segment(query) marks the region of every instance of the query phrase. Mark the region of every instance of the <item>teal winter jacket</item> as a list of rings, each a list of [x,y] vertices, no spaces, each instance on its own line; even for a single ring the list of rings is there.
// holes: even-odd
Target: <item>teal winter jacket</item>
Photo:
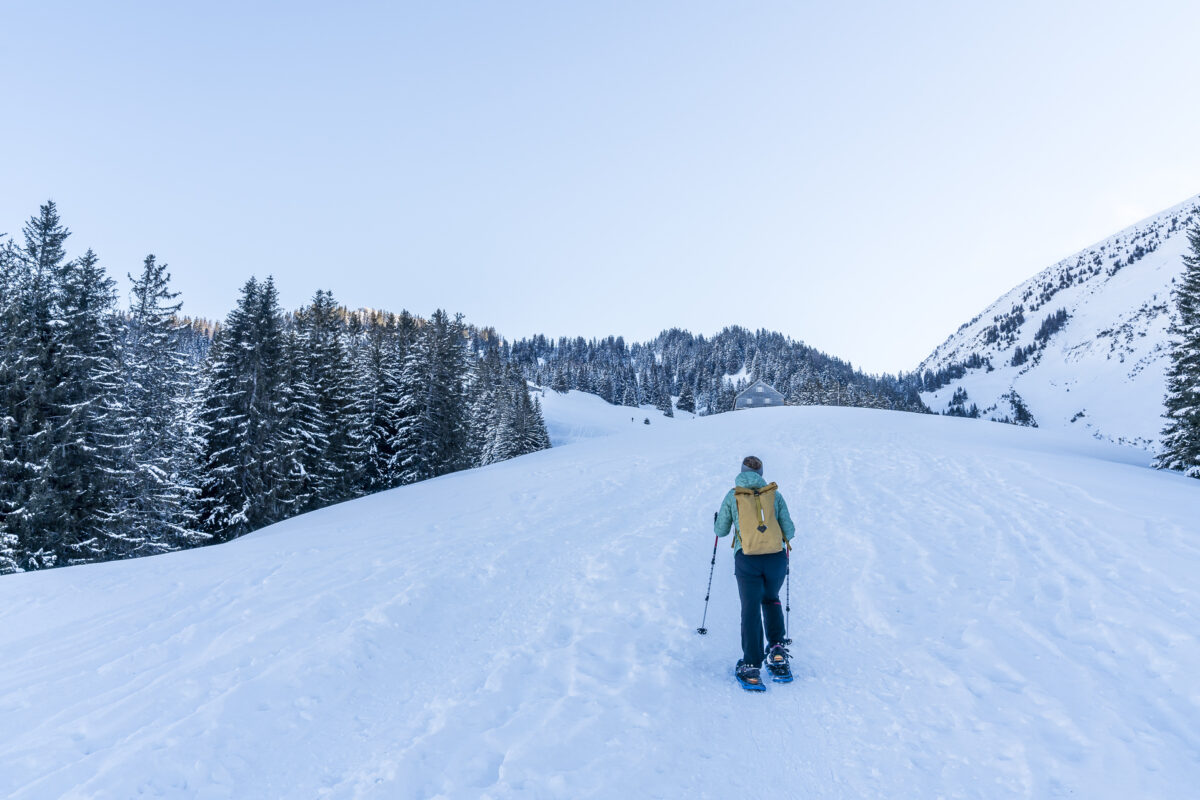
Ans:
[[[731,489],[725,496],[716,518],[714,526],[716,535],[722,537],[729,534],[731,527],[734,533],[734,550],[741,551],[741,545],[734,489]],[[781,493],[777,490],[775,494],[775,515],[787,542],[794,537],[795,527]],[[744,470],[737,477],[735,483],[736,487],[753,488],[761,488],[768,485],[764,478],[754,471]]]

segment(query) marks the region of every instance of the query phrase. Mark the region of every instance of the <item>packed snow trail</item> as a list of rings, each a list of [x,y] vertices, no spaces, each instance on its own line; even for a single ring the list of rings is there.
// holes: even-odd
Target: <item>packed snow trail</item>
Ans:
[[[1144,453],[991,423],[855,409],[789,408],[727,414],[596,439],[365,498],[281,523],[227,545],[151,558],[0,578],[0,796],[19,798],[237,797],[520,798],[791,796],[808,798],[1193,797],[1200,782],[1200,588],[1200,484],[1143,467]],[[764,459],[766,478],[779,482],[798,527],[791,590],[795,682],[750,696],[731,677],[738,654],[738,606],[727,539],[721,542],[706,637],[697,636],[712,545],[712,514],[749,452]]]

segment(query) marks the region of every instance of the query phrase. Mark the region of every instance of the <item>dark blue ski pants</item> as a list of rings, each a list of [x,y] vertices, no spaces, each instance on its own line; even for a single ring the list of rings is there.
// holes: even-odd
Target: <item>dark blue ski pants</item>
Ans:
[[[760,668],[764,658],[764,625],[768,645],[785,641],[784,611],[778,595],[787,575],[788,563],[786,551],[762,555],[746,555],[739,550],[735,554],[735,572],[741,604],[742,661]]]

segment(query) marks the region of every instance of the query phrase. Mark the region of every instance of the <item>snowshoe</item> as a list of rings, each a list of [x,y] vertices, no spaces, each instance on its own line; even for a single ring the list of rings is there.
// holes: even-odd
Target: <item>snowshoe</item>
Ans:
[[[761,678],[759,668],[739,661],[734,671],[735,676],[742,688],[748,691],[760,692],[766,689]]]
[[[766,664],[774,682],[783,683],[792,682],[794,678],[791,671],[789,654],[785,647],[782,643],[776,643],[769,648],[766,657]]]

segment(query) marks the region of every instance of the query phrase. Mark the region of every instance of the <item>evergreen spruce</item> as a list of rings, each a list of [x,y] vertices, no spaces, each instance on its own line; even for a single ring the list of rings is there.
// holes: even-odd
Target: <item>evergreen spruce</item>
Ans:
[[[564,369],[564,366],[560,360],[556,365],[551,382],[551,390],[561,393],[566,393],[569,388],[568,378]]]
[[[487,463],[494,463],[549,448],[550,442],[541,409],[540,401],[532,397],[519,373],[510,367],[503,386],[496,397],[500,405],[495,416],[495,428],[487,450]]]
[[[739,390],[727,382],[723,382],[718,391],[716,399],[716,413],[722,413],[734,410],[736,396]]]
[[[637,408],[639,405],[638,388],[636,379],[628,378],[625,383],[622,399],[622,405]]]
[[[113,282],[107,278],[91,250],[77,261],[66,261],[65,242],[70,232],[62,225],[53,202],[47,202],[23,228],[25,244],[19,251],[10,248],[6,260],[6,281],[14,291],[9,301],[6,326],[13,339],[8,349],[5,428],[4,481],[5,533],[15,535],[22,568],[35,569],[120,555],[123,531],[117,521],[116,483],[122,474],[124,438],[120,428],[119,379],[116,356]]]
[[[7,304],[11,345],[6,366],[9,377],[7,390],[9,411],[5,419],[9,444],[5,449],[3,481],[6,531],[17,536],[22,568],[35,569],[56,566],[61,550],[49,517],[54,513],[46,507],[54,485],[49,460],[53,446],[51,418],[55,416],[55,388],[60,377],[56,348],[55,301],[58,275],[66,256],[64,243],[71,233],[61,224],[55,204],[50,200],[23,227],[24,247],[10,248],[7,267],[12,294]],[[41,498],[35,498],[36,487],[41,486]]]
[[[674,417],[670,387],[670,383],[666,369],[656,368],[650,373],[654,376],[653,389],[654,403],[656,408],[662,412],[668,417]]]
[[[17,274],[18,260],[14,245],[10,241],[0,245],[0,575],[21,571],[22,554],[17,534],[8,528],[7,519],[13,508],[13,487],[8,478],[16,448],[16,377],[14,361],[17,355],[15,333],[16,324]]]
[[[488,347],[481,358],[476,359],[470,389],[471,397],[469,451],[472,463],[478,467],[494,463],[497,444],[497,433],[501,429],[503,412],[507,399],[503,391],[505,370],[501,360],[499,348]]]
[[[439,309],[422,328],[408,354],[401,382],[401,419],[395,447],[400,463],[400,482],[411,483],[469,467],[469,410],[466,394],[467,365],[464,332],[460,316],[452,320]]]
[[[311,304],[298,315],[295,334],[291,339],[293,427],[302,433],[299,440],[302,456],[304,493],[308,498],[307,507],[315,508],[352,498],[361,493],[368,454],[368,407],[360,399],[343,310],[337,306],[331,292],[317,291]]]
[[[22,260],[14,244],[9,240],[0,246],[0,573],[18,571],[23,558],[15,527],[18,517],[11,514],[20,508],[20,487],[18,483],[23,468],[17,458],[20,385],[17,363],[21,356],[17,334],[19,329],[20,285]]]
[[[539,398],[534,396],[530,413],[525,443],[525,452],[527,453],[550,449],[552,445]]]
[[[696,407],[694,394],[690,383],[685,382],[681,388],[679,397],[675,407],[682,411],[689,412],[695,412]]]
[[[130,477],[125,486],[125,523],[132,546],[129,555],[144,555],[187,547],[207,540],[208,535],[195,529],[194,505],[202,440],[196,434],[196,407],[197,369],[185,346],[185,325],[177,318],[181,307],[177,293],[170,290],[167,265],[148,255],[138,276],[129,275],[132,287],[122,350],[123,391],[129,441]]]
[[[1191,250],[1183,258],[1185,267],[1182,279],[1173,292],[1177,315],[1169,330],[1172,337],[1171,360],[1167,375],[1167,393],[1165,399],[1165,417],[1167,422],[1163,429],[1160,450],[1156,463],[1157,467],[1181,471],[1189,477],[1200,477],[1200,223],[1188,229],[1187,234]]]
[[[378,491],[399,485],[399,461],[395,447],[400,424],[401,388],[402,375],[410,340],[415,330],[415,321],[406,311],[397,317],[390,314],[367,328],[364,341],[358,352],[358,379],[363,405],[365,446],[363,486],[366,491]]]
[[[308,497],[302,492],[302,454],[290,386],[285,332],[272,279],[261,284],[252,278],[244,286],[237,306],[215,338],[205,370],[200,418],[206,437],[201,486],[200,525],[221,542],[290,516],[308,503]]]
[[[115,282],[107,276],[90,248],[80,259],[63,264],[58,271],[56,302],[54,414],[49,438],[54,442],[43,477],[35,486],[29,503],[56,537],[58,562],[74,563],[130,556],[136,544],[121,503],[121,487],[129,480],[131,465],[127,416],[122,402],[123,386],[118,354],[119,322],[115,314]]]
[[[489,453],[490,463],[511,459],[523,454],[527,424],[528,406],[522,403],[520,394],[513,383],[509,382],[501,394],[501,404],[498,423]]]
[[[0,575],[8,574],[22,571],[20,564],[20,554],[18,538],[15,534],[7,532],[6,528],[0,527]]]

